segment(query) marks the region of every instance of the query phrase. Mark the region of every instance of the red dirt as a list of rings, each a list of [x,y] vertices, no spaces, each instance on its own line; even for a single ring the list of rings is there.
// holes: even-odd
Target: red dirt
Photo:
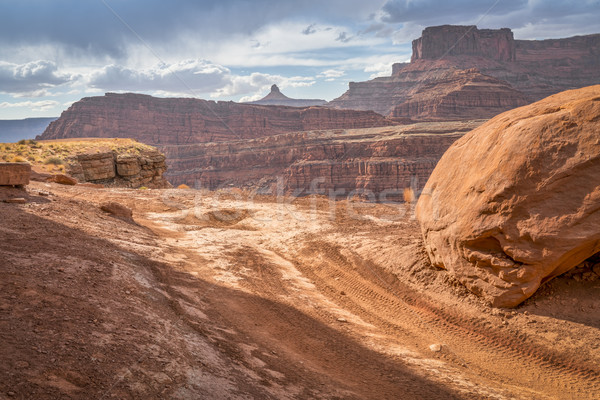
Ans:
[[[321,199],[304,198],[283,206],[265,195],[252,202],[219,193],[201,194],[192,190],[141,190],[99,189],[34,182],[24,191],[0,189],[0,196],[26,197],[28,204],[0,204],[0,356],[0,398],[44,399],[67,398],[124,398],[252,398],[395,399],[468,398],[586,399],[600,397],[599,281],[557,277],[517,310],[491,310],[441,271],[431,268],[422,249],[416,223],[406,216],[394,222],[385,216],[398,211],[391,206],[339,201],[332,216],[332,205]],[[133,209],[134,223],[104,214],[98,206],[110,200]],[[429,350],[430,344],[442,344],[440,353]]]

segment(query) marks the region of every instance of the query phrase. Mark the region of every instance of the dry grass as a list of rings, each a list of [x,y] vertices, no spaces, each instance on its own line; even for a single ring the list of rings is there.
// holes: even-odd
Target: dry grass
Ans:
[[[135,154],[139,154],[145,151],[153,150],[154,148],[131,139],[107,139],[88,138],[84,139],[75,139],[48,141],[22,140],[16,143],[0,143],[0,162],[28,162],[33,165],[37,165],[45,169],[50,172],[57,171],[64,171],[68,159],[82,153],[97,153],[111,151],[115,151],[121,154],[126,153]]]

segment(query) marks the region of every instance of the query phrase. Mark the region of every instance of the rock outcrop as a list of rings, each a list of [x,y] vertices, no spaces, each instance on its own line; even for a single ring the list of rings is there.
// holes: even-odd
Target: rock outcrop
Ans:
[[[523,98],[531,102],[562,91],[600,83],[600,34],[548,40],[514,40],[511,30],[505,28],[497,30],[479,29],[473,26],[450,26],[426,27],[421,38],[413,40],[413,55],[410,63],[394,63],[391,77],[379,77],[367,82],[351,82],[348,91],[338,98],[328,103],[331,107],[347,109],[372,110],[387,116],[403,103],[412,104],[427,100],[435,103],[436,91],[430,89],[446,79],[449,71],[463,70],[465,75],[473,71],[501,81],[504,86],[492,85],[484,90],[490,95],[495,88],[505,91],[512,87],[513,94],[505,102],[507,107],[503,109],[482,102],[472,110],[471,118],[486,118],[492,110],[502,111],[519,106]],[[440,113],[430,116],[426,113],[418,112],[414,115],[406,108],[410,117],[421,120],[444,118],[457,119],[451,108],[445,116]],[[505,95],[500,92],[491,96],[499,98]],[[481,101],[487,98],[482,96]]]
[[[140,154],[124,154],[112,151],[107,152],[78,154],[66,160],[68,173],[80,182],[100,183],[109,186],[136,188],[142,187],[157,188],[166,188],[171,186],[163,176],[166,169],[165,156],[157,151],[146,151]]]
[[[282,93],[281,92],[277,85],[273,84],[271,87],[271,91],[268,95],[261,99],[256,101],[248,102],[248,104],[265,105],[277,105],[299,107],[321,106],[327,103],[327,101],[320,99],[294,99],[287,96]]]
[[[443,156],[429,179],[417,206],[417,215],[421,225],[426,248],[433,265],[446,269],[469,289],[498,307],[513,307],[532,295],[542,283],[569,270],[600,251],[600,85],[554,95],[536,103],[501,114],[458,140]]]
[[[492,29],[479,29],[475,26],[463,26],[443,25],[445,26],[429,27],[423,30],[422,36],[412,42],[413,52],[411,62],[423,59],[430,59],[435,60],[447,56],[478,56],[500,61],[515,61],[516,55],[516,48],[512,30],[505,28],[496,30]]]
[[[353,191],[368,191],[379,197],[386,190],[391,198],[404,188],[414,186],[416,191],[422,187],[444,151],[458,138],[482,122],[468,122],[423,123],[410,125],[366,129],[300,132],[249,140],[199,144],[187,146],[164,146],[163,149],[170,163],[168,178],[173,185],[185,184],[191,187],[213,189],[232,186],[241,187],[267,187],[281,178],[284,191],[306,194],[315,189],[327,195],[335,189],[342,197]]]
[[[29,184],[31,173],[31,165],[26,162],[18,162],[12,163],[0,162],[0,186],[23,186]]]
[[[108,93],[104,96],[83,98],[61,114],[59,119],[51,123],[38,139],[51,139],[96,137],[109,138],[115,137],[132,138],[151,145],[176,145],[213,142],[242,139],[251,139],[295,131],[303,131],[319,129],[340,129],[367,128],[394,124],[389,120],[373,111],[338,110],[325,107],[312,107],[302,108],[282,106],[267,106],[226,102],[217,102],[188,98],[156,98],[151,96],[131,93],[121,94]]]

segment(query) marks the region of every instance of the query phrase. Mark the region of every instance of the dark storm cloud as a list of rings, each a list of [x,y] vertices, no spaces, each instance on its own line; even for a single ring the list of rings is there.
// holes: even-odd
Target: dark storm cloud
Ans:
[[[124,57],[127,44],[138,40],[129,27],[141,38],[149,43],[168,43],[177,39],[183,33],[192,35],[203,41],[220,40],[235,33],[248,34],[270,23],[275,23],[285,18],[300,16],[317,20],[321,16],[330,20],[342,20],[353,14],[358,17],[368,7],[358,0],[324,2],[317,0],[292,1],[278,0],[167,0],[98,0],[92,1],[70,0],[1,0],[0,5],[0,46],[23,46],[35,44],[63,45],[67,52],[88,54],[98,57],[108,55],[114,58]],[[349,8],[348,3],[356,3]]]
[[[491,24],[495,27],[506,26],[514,29],[522,27],[528,24],[555,25],[559,26],[566,24],[565,18],[573,16],[588,17],[594,15],[596,19],[600,14],[600,0],[561,1],[557,0],[489,0],[482,1],[460,0],[451,2],[443,0],[423,0],[419,1],[407,0],[388,0],[382,8],[382,14],[381,21],[388,23],[405,23],[423,26],[442,24],[455,24],[474,23],[479,19],[483,21],[482,25]]]
[[[420,1],[402,0],[388,0],[382,8],[384,15],[382,19],[384,22],[401,23],[407,22],[424,23],[433,20],[445,19],[449,21],[455,20],[457,17],[463,20],[468,20],[487,13],[491,15],[502,15],[525,9],[528,4],[528,0],[488,0],[484,1],[462,0],[455,1],[437,0],[424,0]]]
[[[302,29],[302,34],[307,35],[313,34],[316,33],[316,29],[315,28],[316,24],[312,23],[314,24],[312,24],[308,26],[303,30]]]

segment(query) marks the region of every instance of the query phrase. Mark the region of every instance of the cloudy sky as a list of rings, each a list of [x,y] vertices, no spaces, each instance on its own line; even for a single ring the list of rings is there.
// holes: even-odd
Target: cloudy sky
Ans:
[[[542,39],[600,32],[600,0],[559,1],[539,0],[169,0],[0,0],[0,119],[15,119],[38,116],[57,116],[73,102],[87,96],[100,95],[106,92],[137,92],[163,96],[192,96],[206,99],[244,101],[260,98],[267,94],[271,84],[276,83],[289,97],[334,99],[345,91],[349,81],[359,81],[390,74],[392,63],[410,60],[412,39],[419,37],[423,27],[446,24],[475,24],[482,28],[511,27],[517,39]]]

